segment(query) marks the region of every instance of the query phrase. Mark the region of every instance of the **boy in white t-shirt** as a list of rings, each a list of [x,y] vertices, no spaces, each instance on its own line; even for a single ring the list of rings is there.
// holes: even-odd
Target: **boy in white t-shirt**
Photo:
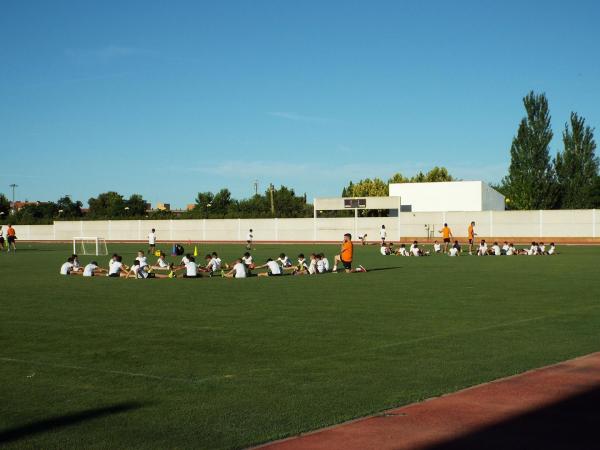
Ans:
[[[417,257],[421,256],[425,256],[426,254],[424,251],[419,248],[418,244],[419,243],[415,240],[411,246],[410,248],[410,252],[411,256],[417,256]]]
[[[258,277],[273,276],[282,276],[282,269],[278,263],[272,260],[272,258],[268,258],[266,263],[262,265],[254,267],[256,269],[267,268],[267,272],[258,273]]]
[[[147,258],[144,253],[143,250],[139,250],[137,254],[136,261],[140,261],[139,262],[140,267],[147,267],[148,265]]]
[[[160,254],[157,260],[156,264],[151,267],[154,270],[169,270],[170,264],[166,261],[166,257],[164,253],[160,251]]]
[[[111,265],[110,265],[108,273],[108,277],[122,277],[120,276],[126,277],[128,272],[128,268],[122,263],[122,257],[118,254]]]
[[[188,262],[185,266],[185,272],[183,275],[184,278],[198,278],[199,276],[198,271],[198,267],[195,261],[195,260],[194,256],[190,257]]]
[[[246,265],[249,270],[251,270],[255,268],[255,265],[253,261],[253,258],[249,252],[246,252],[241,259],[244,264]]]
[[[494,242],[493,246],[491,247],[490,254],[494,256],[501,256],[502,254],[502,252],[498,242]]]
[[[382,244],[384,244],[387,237],[387,232],[385,226],[386,225],[382,225],[380,231],[380,236]]]
[[[194,257],[188,254],[185,258],[186,262],[182,265],[176,268],[172,271],[173,275],[179,271],[184,271],[183,278],[199,278],[198,270],[198,266],[196,262]],[[171,277],[171,274],[168,275]]]
[[[317,274],[317,255],[314,253],[312,253],[310,257],[310,261],[308,269],[308,273],[311,275]]]
[[[214,275],[221,270],[222,260],[218,258],[217,254],[213,252],[213,254],[207,254],[205,257],[206,264],[204,267],[200,267],[198,270],[202,272],[208,272],[210,277]]]
[[[537,243],[536,242],[532,242],[527,254],[530,256],[534,256],[539,254],[539,248]]]
[[[60,275],[69,275],[74,274],[73,269],[74,267],[73,262],[73,258],[69,257],[65,263],[63,263],[59,271]]]
[[[221,270],[223,265],[222,259],[218,256],[217,252],[212,252],[211,257],[212,255],[212,259],[214,262],[213,264],[216,269],[217,270]]]
[[[283,268],[291,268],[293,265],[289,257],[284,254],[286,253],[281,253],[278,258],[277,261]]]
[[[253,237],[253,230],[251,229],[250,228],[247,234],[247,243],[246,248],[247,250],[251,250],[252,249]]]
[[[399,256],[410,256],[410,253],[407,251],[406,246],[405,244],[400,244],[399,248],[396,254]]]
[[[148,235],[148,241],[149,247],[148,254],[153,256],[156,250],[156,242],[157,238],[156,233],[154,228],[152,228],[150,233]]]
[[[183,266],[189,262],[191,257],[192,257],[190,253],[186,253],[182,258],[180,265]]]
[[[84,267],[83,272],[83,276],[86,277],[90,277],[99,275],[103,273],[107,273],[107,270],[99,267],[97,262],[96,261],[92,261]]]
[[[392,254],[391,253],[390,248],[384,243],[382,242],[380,249],[380,254],[384,256]]]
[[[317,254],[316,257],[316,265],[317,273],[320,274],[325,273],[326,271],[324,263],[324,259],[322,255],[323,254]]]
[[[294,269],[293,274],[296,275],[302,275],[310,273],[308,271],[309,267],[306,261],[304,254],[303,255],[302,253],[298,255],[298,260],[297,264]]]
[[[484,256],[488,255],[488,247],[485,241],[486,240],[481,240],[480,245],[477,251],[477,256]]]
[[[236,259],[231,270],[222,276],[229,278],[234,278],[239,279],[248,277],[247,276],[247,270],[245,265],[242,261],[241,259]]]
[[[441,247],[437,240],[435,240],[433,246],[434,253],[441,253],[442,248]]]
[[[549,255],[554,255],[556,251],[555,249],[555,245],[554,243],[550,243],[550,245],[549,249],[547,253]]]
[[[73,267],[72,272],[82,272],[83,270],[83,269],[78,258],[78,255],[74,254],[70,257],[73,259]]]
[[[323,253],[318,254],[318,256],[319,260],[318,261],[318,267],[317,267],[319,270],[319,263],[321,267],[323,271],[318,273],[326,273],[330,271],[330,265],[328,260]]]

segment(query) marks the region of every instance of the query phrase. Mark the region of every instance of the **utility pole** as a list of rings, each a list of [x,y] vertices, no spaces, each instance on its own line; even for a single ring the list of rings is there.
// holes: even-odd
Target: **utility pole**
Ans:
[[[254,180],[253,187],[254,187],[255,195],[258,195],[258,180]]]
[[[270,195],[271,213],[274,218],[275,215],[274,196],[274,187],[272,183],[269,185]]]
[[[15,190],[18,185],[13,183],[8,186],[12,189],[12,209],[13,215],[16,211],[15,204]]]

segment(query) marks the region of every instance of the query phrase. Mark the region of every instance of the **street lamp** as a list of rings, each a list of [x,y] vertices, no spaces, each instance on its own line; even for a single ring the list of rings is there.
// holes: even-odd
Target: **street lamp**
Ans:
[[[18,186],[18,185],[13,183],[8,186],[12,189],[12,211],[14,214],[15,210],[15,190]]]

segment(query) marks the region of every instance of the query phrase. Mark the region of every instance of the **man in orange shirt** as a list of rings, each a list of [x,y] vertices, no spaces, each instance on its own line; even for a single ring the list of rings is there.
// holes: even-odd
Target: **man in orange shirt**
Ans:
[[[447,223],[444,223],[444,227],[438,232],[443,234],[442,235],[444,243],[444,253],[447,253],[448,249],[448,247],[450,244],[451,239],[453,236],[451,231]]]
[[[337,272],[337,266],[340,261],[343,265],[344,269],[346,273],[355,272],[366,272],[366,269],[362,266],[360,264],[358,269],[352,269],[353,251],[353,244],[351,240],[351,234],[345,233],[342,245],[340,254],[336,255],[334,259],[334,263],[333,272]]]
[[[468,234],[469,250],[469,254],[472,255],[473,244],[474,242],[474,238],[476,234],[474,231],[475,221],[472,221],[469,226],[468,229]]]
[[[9,253],[12,246],[13,251],[16,252],[16,242],[15,244],[16,238],[16,233],[14,229],[11,224],[9,224],[7,230],[7,245],[8,251]]]

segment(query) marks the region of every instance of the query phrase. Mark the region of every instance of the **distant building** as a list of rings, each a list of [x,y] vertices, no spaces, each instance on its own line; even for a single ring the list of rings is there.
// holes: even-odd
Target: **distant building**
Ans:
[[[196,205],[195,203],[191,203],[193,204],[188,204],[186,205],[186,209],[187,211],[191,211],[195,209]]]
[[[401,197],[401,211],[420,212],[459,211],[468,211],[505,210],[505,197],[482,181],[455,181],[449,182],[405,183],[389,183],[389,195]]]
[[[157,203],[156,208],[156,210],[163,211],[170,211],[170,204],[168,203]]]
[[[25,207],[28,206],[37,206],[49,203],[50,202],[30,201],[15,201],[14,204],[11,201],[11,208],[15,211],[19,211]]]

